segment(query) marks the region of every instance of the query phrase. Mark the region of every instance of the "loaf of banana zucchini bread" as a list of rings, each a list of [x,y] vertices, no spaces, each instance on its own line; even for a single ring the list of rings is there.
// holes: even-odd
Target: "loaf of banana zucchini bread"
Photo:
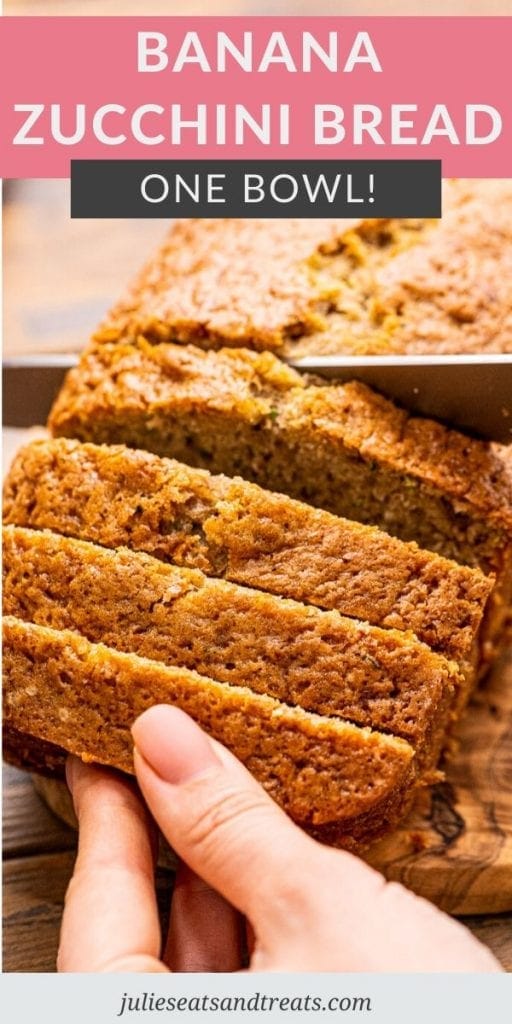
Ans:
[[[406,413],[360,384],[332,385],[299,376],[271,353],[278,354],[512,351],[512,189],[509,181],[446,182],[443,220],[203,221],[181,222],[99,331],[55,403],[50,422],[56,439],[24,449],[13,468],[6,487],[5,567],[7,756],[37,770],[60,771],[66,752],[132,771],[129,725],[143,708],[163,699],[182,707],[235,752],[293,818],[323,840],[347,846],[364,845],[403,817],[418,785],[429,781],[470,686],[477,662],[483,671],[502,641],[512,593],[512,463],[505,451]]]

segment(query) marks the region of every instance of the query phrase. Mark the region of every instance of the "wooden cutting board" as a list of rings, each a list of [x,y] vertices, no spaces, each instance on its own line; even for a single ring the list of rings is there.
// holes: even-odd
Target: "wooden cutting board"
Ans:
[[[387,878],[399,881],[452,914],[498,913],[512,910],[512,648],[501,659],[475,696],[458,730],[458,749],[446,767],[446,780],[421,795],[414,810],[400,829],[373,846],[366,860],[384,872]]]
[[[385,873],[386,877],[400,882],[453,915],[467,915],[499,913],[512,910],[512,647],[495,667],[486,682],[477,693],[458,730],[458,749],[446,767],[446,780],[421,794],[413,811],[400,829],[373,846],[364,859]],[[74,818],[67,790],[63,783],[38,777],[34,779],[37,789],[55,813],[71,824]]]

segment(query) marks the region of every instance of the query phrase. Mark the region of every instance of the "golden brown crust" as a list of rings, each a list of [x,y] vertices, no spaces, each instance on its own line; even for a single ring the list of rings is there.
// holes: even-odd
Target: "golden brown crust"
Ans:
[[[39,529],[45,529],[110,547],[128,546],[184,567],[200,569],[207,574],[329,609],[388,628],[411,630],[434,650],[458,660],[469,658],[492,582],[482,574],[395,539],[377,529],[345,520],[280,494],[271,493],[241,479],[230,479],[124,446],[96,446],[61,438],[35,441],[19,451],[7,477],[4,490],[4,522]]]
[[[205,348],[238,345],[297,355],[316,353],[455,352],[512,351],[512,185],[509,180],[474,179],[444,182],[443,217],[440,221],[404,220],[200,220],[180,221],[96,334],[100,342],[141,334],[154,341],[192,342]]]
[[[334,285],[327,280],[320,286],[315,268],[309,265],[311,255],[321,249],[336,249],[340,237],[361,225],[361,220],[298,219],[280,220],[215,220],[193,219],[176,222],[167,238],[98,331],[97,338],[105,341],[134,330],[156,340],[197,341],[202,337],[207,347],[223,344],[253,344],[257,348],[279,349],[287,332],[321,323],[321,316]]]
[[[34,531],[11,526],[4,528],[4,613],[57,629],[73,629],[94,643],[105,642],[109,647],[172,665],[180,665],[227,684],[250,687],[254,691],[324,715],[337,715],[363,726],[369,726],[405,737],[418,750],[422,766],[436,764],[460,692],[466,689],[456,664],[432,652],[411,634],[381,629],[292,601],[205,577],[200,571],[167,566],[149,556],[124,549],[113,551],[45,531]]]
[[[155,702],[171,702],[194,716],[210,734],[230,748],[295,820],[309,827],[335,827],[343,833],[343,821],[356,825],[358,816],[371,822],[373,831],[387,827],[383,812],[395,821],[414,782],[414,756],[411,747],[403,741],[332,719],[320,718],[297,708],[288,708],[267,697],[202,678],[196,674],[114,651],[103,645],[93,645],[75,633],[56,631],[8,617],[4,622],[4,706],[8,727],[50,742],[86,760],[98,761],[129,772],[133,772],[130,726],[143,710]]]

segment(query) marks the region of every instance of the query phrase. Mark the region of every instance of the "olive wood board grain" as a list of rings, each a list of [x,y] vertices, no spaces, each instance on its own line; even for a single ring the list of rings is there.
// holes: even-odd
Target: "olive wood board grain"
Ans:
[[[399,829],[373,846],[366,859],[384,873],[388,879],[399,881],[452,914],[499,913],[512,910],[512,647],[500,659],[474,696],[457,731],[458,747],[445,767],[446,779],[421,795],[412,813]]]
[[[500,660],[476,694],[458,729],[456,749],[445,767],[446,777],[444,781],[420,793],[414,809],[399,829],[373,846],[364,859],[383,872],[388,879],[399,881],[453,915],[497,914],[512,910],[512,648]],[[56,814],[68,822],[74,821],[66,787],[59,781],[34,776],[36,788]],[[173,867],[173,857],[163,851],[163,861]]]

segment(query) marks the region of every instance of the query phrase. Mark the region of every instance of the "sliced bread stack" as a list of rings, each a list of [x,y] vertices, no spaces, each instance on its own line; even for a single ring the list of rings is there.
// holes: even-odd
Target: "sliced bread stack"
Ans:
[[[63,750],[126,770],[131,770],[130,725],[143,708],[166,699],[189,711],[215,737],[228,745],[297,821],[321,839],[344,846],[363,846],[394,824],[406,812],[418,787],[434,779],[437,761],[471,685],[483,612],[492,584],[479,570],[463,567],[366,526],[361,526],[246,482],[209,474],[139,450],[57,439],[32,443],[20,452],[6,481],[4,511],[5,708],[7,756],[39,770],[60,770]]]

